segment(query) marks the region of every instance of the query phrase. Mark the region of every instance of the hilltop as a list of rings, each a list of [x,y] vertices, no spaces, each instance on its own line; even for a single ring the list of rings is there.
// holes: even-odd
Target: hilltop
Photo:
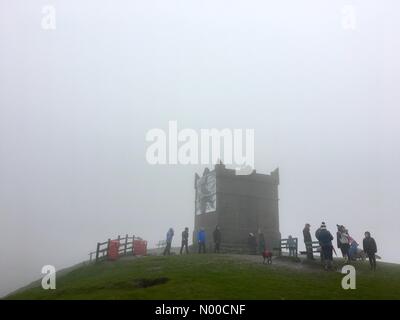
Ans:
[[[181,255],[168,256],[126,257],[114,262],[106,261],[96,264],[84,264],[57,275],[57,290],[43,290],[37,282],[6,297],[6,299],[400,299],[400,265],[380,262],[375,273],[370,271],[368,262],[355,262],[357,277],[357,290],[344,290],[341,286],[341,280],[344,275],[340,273],[340,261],[335,261],[338,270],[328,272],[323,270],[318,261],[310,262],[283,257],[274,259],[272,265],[263,265],[261,257],[257,256],[225,254]]]

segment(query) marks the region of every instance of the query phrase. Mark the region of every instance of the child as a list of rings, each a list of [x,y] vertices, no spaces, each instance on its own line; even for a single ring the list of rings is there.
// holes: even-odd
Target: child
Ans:
[[[262,256],[263,254],[263,259],[264,259],[263,261],[264,265],[267,260],[267,264],[272,264],[272,252],[266,249],[265,251],[264,249]]]

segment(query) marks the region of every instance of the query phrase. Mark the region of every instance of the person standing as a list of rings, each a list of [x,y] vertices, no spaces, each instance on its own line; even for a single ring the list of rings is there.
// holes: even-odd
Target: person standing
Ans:
[[[325,263],[325,269],[327,270],[332,268],[333,255],[333,251],[332,240],[334,239],[331,233],[328,231],[324,222],[322,222],[319,233],[318,234],[318,240],[321,246],[321,251],[323,255],[323,259]]]
[[[295,241],[291,235],[290,234],[287,241],[287,245],[289,250],[289,256],[293,256],[293,257],[297,255],[296,252],[296,246]]]
[[[189,230],[187,226],[182,233],[182,241],[181,245],[180,254],[182,254],[184,247],[187,255],[189,253],[188,248],[188,244]]]
[[[221,232],[219,226],[217,225],[213,233],[214,247],[214,251],[215,253],[219,253],[220,252],[221,236]]]
[[[349,251],[350,247],[350,237],[347,230],[343,225],[337,225],[338,230],[337,233],[337,245],[340,250],[341,250],[343,258],[345,259],[345,263],[350,261],[350,255]]]
[[[206,254],[206,236],[204,228],[200,228],[199,232],[198,233],[198,253],[201,253],[202,250],[204,254],[205,252]]]
[[[312,237],[310,231],[310,227],[311,227],[309,223],[306,223],[304,228],[303,231],[303,236],[307,254],[307,259],[314,260],[313,254],[312,243]]]
[[[174,236],[174,232],[173,228],[170,228],[167,233],[166,238],[166,247],[165,247],[163,255],[170,255],[170,251],[173,237]]]
[[[364,251],[367,255],[369,259],[371,270],[376,270],[376,258],[375,254],[377,253],[377,246],[374,238],[372,238],[370,232],[366,231],[368,232],[365,232],[365,237],[363,240],[363,249]]]

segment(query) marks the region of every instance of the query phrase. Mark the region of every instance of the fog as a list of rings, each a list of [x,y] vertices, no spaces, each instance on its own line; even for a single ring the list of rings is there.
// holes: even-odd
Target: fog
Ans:
[[[146,160],[146,133],[153,128],[168,129],[168,121],[176,119],[179,129],[238,128],[255,129],[255,168],[262,174],[280,167],[280,229],[282,236],[299,236],[302,243],[302,227],[309,221],[313,233],[323,220],[333,234],[337,223],[346,225],[354,238],[361,243],[364,231],[369,230],[377,241],[379,254],[385,261],[400,262],[400,249],[396,242],[399,228],[400,134],[399,118],[400,48],[400,6],[397,1],[260,1],[216,0],[76,1],[0,0],[0,296],[40,277],[42,265],[50,264],[59,269],[85,260],[98,242],[119,235],[134,234],[148,240],[151,247],[164,238],[169,226],[177,230],[173,245],[180,245],[180,231],[187,225],[192,231],[194,220],[194,174],[205,169],[200,165],[149,165]],[[52,4],[56,11],[56,29],[44,29],[42,8]],[[344,5],[353,5],[356,22],[349,28],[343,21]]]

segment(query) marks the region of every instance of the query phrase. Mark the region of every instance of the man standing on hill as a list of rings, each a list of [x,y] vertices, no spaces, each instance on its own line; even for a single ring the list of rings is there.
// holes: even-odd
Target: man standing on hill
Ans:
[[[189,253],[188,248],[188,238],[189,234],[188,230],[189,230],[187,226],[182,233],[182,241],[181,245],[180,254],[182,254],[184,246],[185,248],[186,254],[188,254]]]
[[[221,232],[219,226],[217,225],[213,233],[213,237],[215,248],[214,246],[214,251],[215,253],[219,253],[220,251],[221,236]]]
[[[310,225],[309,223],[305,223],[305,229],[304,227],[303,232],[304,241],[305,245],[307,254],[307,258],[311,260],[314,260],[313,254],[312,243],[312,237],[310,231]]]
[[[325,264],[325,269],[327,270],[332,268],[333,254],[333,249],[332,242],[333,238],[332,234],[328,231],[324,222],[322,222],[319,233],[318,233],[317,237],[319,242],[321,246],[321,252],[322,252]]]
[[[202,250],[204,254],[205,252],[206,254],[206,244],[205,246],[206,240],[206,236],[204,228],[200,228],[199,232],[198,233],[198,253],[201,253]]]
[[[170,255],[170,251],[173,237],[174,236],[174,232],[173,228],[170,228],[167,233],[166,238],[166,246],[163,255]]]
[[[367,255],[368,256],[371,268],[371,270],[376,270],[376,259],[375,255],[377,251],[377,246],[375,241],[373,237],[372,239],[370,232],[366,231],[368,232],[365,232],[365,237],[363,240],[363,249],[364,251]]]

